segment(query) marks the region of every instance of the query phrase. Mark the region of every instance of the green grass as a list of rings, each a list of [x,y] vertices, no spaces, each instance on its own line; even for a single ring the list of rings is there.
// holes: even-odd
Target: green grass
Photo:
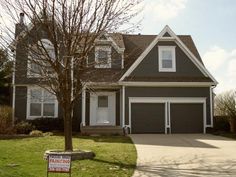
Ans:
[[[109,136],[95,137],[77,136],[73,138],[73,145],[75,149],[92,150],[97,156],[92,160],[87,160],[73,161],[72,166],[72,177],[85,177],[89,176],[102,177],[119,177],[132,176],[136,163],[137,156],[135,147],[129,137]],[[46,176],[46,170],[47,162],[43,158],[44,150],[53,149],[63,149],[64,145],[64,141],[63,136],[46,136],[46,137],[14,139],[4,140],[0,140],[0,177],[42,177]],[[50,173],[48,177],[64,177],[69,175],[67,174],[62,174]],[[15,163],[15,166],[10,165]]]

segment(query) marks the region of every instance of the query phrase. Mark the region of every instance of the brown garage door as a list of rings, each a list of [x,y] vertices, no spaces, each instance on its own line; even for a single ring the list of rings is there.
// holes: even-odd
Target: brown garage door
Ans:
[[[165,104],[163,103],[132,103],[131,106],[131,127],[132,133],[164,133],[165,131]]]
[[[171,104],[170,105],[170,112],[171,128],[171,132],[174,133],[203,133],[203,104],[199,103],[173,103]]]

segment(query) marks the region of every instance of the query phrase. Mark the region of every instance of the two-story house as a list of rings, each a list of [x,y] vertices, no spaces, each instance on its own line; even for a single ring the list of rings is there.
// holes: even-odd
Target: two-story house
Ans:
[[[86,85],[74,109],[74,116],[82,131],[90,133],[96,130],[102,132],[122,132],[122,128],[129,127],[131,133],[205,133],[207,128],[213,126],[213,103],[212,101],[213,89],[217,84],[217,82],[204,65],[202,60],[190,35],[177,35],[171,30],[169,26],[165,26],[163,30],[157,35],[143,35],[139,34],[135,35],[115,33],[105,33],[96,40],[96,44],[93,51],[88,57],[88,64],[91,62],[103,61],[103,63],[94,65],[95,71],[85,74],[84,78]],[[17,68],[14,74],[13,104],[15,117],[21,120],[40,118],[46,117],[57,118],[62,116],[61,110],[58,106],[57,102],[50,93],[40,87],[36,87],[34,82],[35,78],[27,70],[27,52],[23,50],[16,43],[15,58],[15,67]]]

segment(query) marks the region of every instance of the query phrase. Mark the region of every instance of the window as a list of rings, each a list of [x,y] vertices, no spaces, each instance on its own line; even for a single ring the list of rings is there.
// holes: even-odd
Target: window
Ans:
[[[111,68],[111,47],[109,46],[96,46],[95,49],[95,68]]]
[[[28,119],[32,119],[42,117],[57,117],[58,104],[55,96],[46,90],[38,87],[33,87],[35,88],[30,88],[28,89],[27,102],[27,110],[28,108],[27,115],[28,113],[27,117]]]
[[[175,50],[175,46],[159,46],[158,49],[159,57],[158,55],[159,61],[158,59],[159,63],[159,71],[162,72],[175,72],[176,70],[176,63]]]
[[[108,107],[108,96],[98,96],[98,107],[100,108],[104,107]]]
[[[48,60],[44,60],[42,55],[39,54],[44,51],[43,47],[47,50],[47,53],[50,59],[55,60],[55,51],[52,43],[47,39],[41,39],[41,43],[39,40],[38,45],[38,47],[43,46],[40,50],[33,49],[33,46],[30,47],[32,47],[32,51],[29,51],[28,62],[28,70],[27,75],[30,77],[40,77],[40,75],[45,74],[47,73],[43,73],[43,71],[52,72],[47,61]],[[44,67],[44,70],[41,68]],[[45,55],[44,56],[45,58]]]

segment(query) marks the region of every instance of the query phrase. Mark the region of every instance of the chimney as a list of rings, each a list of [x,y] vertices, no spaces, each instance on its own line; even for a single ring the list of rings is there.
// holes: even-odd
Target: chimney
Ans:
[[[20,19],[19,24],[18,22],[15,26],[15,39],[18,35],[19,34],[25,29],[24,20],[24,13],[20,13]]]
[[[24,13],[20,13],[20,22],[19,22],[22,26],[24,23]]]

